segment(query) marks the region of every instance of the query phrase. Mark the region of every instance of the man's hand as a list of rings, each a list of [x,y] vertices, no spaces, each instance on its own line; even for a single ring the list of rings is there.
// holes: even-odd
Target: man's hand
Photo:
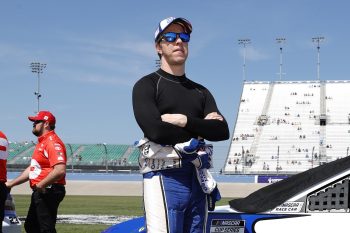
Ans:
[[[219,114],[216,112],[212,112],[208,114],[204,119],[210,120],[215,119],[213,120],[218,120],[223,121],[223,117]]]
[[[29,178],[30,166],[28,166],[19,176],[12,180],[11,181],[7,181],[5,184],[8,189],[11,189],[13,187],[23,183],[29,180]]]
[[[11,189],[13,186],[11,181],[7,181],[5,184],[8,189]]]
[[[183,128],[184,127],[186,126],[187,122],[187,116],[182,114],[165,114],[161,115],[162,122],[166,122]]]
[[[66,173],[66,164],[62,163],[60,163],[55,165],[54,164],[53,170],[42,180],[37,184],[36,185],[36,190],[41,193],[45,193],[46,191],[46,189],[45,188],[50,185],[61,179]]]
[[[39,182],[37,185],[36,183],[35,190],[36,190],[40,193],[46,193],[46,188],[41,186]]]

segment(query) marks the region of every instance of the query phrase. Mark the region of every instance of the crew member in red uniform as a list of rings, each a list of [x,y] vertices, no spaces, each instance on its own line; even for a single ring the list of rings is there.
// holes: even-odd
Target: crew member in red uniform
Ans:
[[[32,156],[31,163],[25,171],[19,176],[13,180],[6,183],[8,188],[21,184],[29,180],[30,186],[33,191],[30,205],[24,226],[27,233],[49,233],[56,232],[55,227],[58,207],[65,195],[66,156],[66,150],[64,144],[54,131],[56,122],[54,115],[47,111],[41,111],[35,116],[28,117],[29,120],[33,122],[33,134],[38,137],[38,142]]]
[[[2,223],[4,219],[4,209],[5,203],[7,196],[7,189],[5,183],[7,180],[7,172],[6,168],[8,153],[9,144],[7,138],[4,133],[0,131],[0,233],[2,233]]]

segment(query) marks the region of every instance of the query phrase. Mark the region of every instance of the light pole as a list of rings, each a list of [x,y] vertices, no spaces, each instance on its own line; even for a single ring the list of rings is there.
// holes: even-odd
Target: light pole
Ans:
[[[280,168],[279,167],[279,145],[278,147],[277,150],[278,148],[277,153],[277,167],[276,165],[277,174],[278,176]]]
[[[312,153],[311,154],[312,158],[312,162],[311,163],[312,167],[310,168],[313,168],[314,162],[314,153],[315,145],[312,149]]]
[[[245,39],[238,39],[238,44],[243,45],[243,51],[244,49],[243,54],[243,81],[246,81],[246,45],[251,43],[251,40],[247,38]]]
[[[324,41],[326,39],[323,37],[314,37],[313,39],[312,37],[312,42],[316,44],[317,46],[317,79],[320,80],[320,43]]]
[[[242,148],[242,159],[241,157],[242,161],[242,174],[244,174],[244,168],[246,165],[245,159],[246,159],[244,155],[245,153],[243,145]]]
[[[44,73],[43,72],[43,70],[46,66],[46,64],[38,62],[32,62],[30,65],[31,68],[33,73],[37,73],[38,82],[37,87],[37,91],[33,93],[37,96],[37,112],[41,111],[40,110],[40,98],[42,97],[40,93],[40,74]]]
[[[72,161],[71,165],[72,173],[74,173],[74,157],[72,147],[70,143],[67,143],[68,146],[70,150],[71,158],[71,163]]]
[[[106,148],[107,143],[102,143],[103,147],[104,145],[105,154],[106,168],[106,173],[108,173],[108,159],[107,146]]]
[[[279,72],[280,82],[282,78],[282,73],[283,75],[282,71],[283,59],[282,53],[283,47],[283,45],[286,41],[286,39],[284,38],[276,38],[276,42],[280,45],[280,59]]]

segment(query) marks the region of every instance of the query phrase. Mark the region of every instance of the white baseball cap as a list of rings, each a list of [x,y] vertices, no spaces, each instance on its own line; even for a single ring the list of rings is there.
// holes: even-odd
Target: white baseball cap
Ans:
[[[190,34],[192,31],[192,26],[190,22],[187,19],[179,17],[169,17],[165,19],[161,20],[155,32],[155,42],[157,42],[159,40],[160,36],[165,29],[172,24],[175,23],[182,25],[186,30],[186,32]]]

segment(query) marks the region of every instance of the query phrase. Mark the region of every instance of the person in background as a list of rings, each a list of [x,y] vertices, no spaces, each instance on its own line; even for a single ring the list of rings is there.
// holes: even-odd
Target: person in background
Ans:
[[[5,200],[6,202],[8,192],[5,184],[7,180],[7,167],[6,169],[8,155],[9,153],[9,144],[6,136],[1,130],[0,132],[0,233],[2,233],[2,223],[4,219],[4,214]]]
[[[64,199],[65,193],[66,160],[66,149],[64,144],[54,131],[56,123],[56,119],[52,113],[48,111],[40,111],[37,115],[28,117],[29,120],[33,122],[33,126],[32,133],[39,138],[33,153],[30,165],[15,179],[7,182],[6,186],[10,188],[23,183],[29,180],[30,187],[33,191],[31,198],[31,202],[25,222],[24,227],[27,233],[40,233],[38,232],[53,233],[57,232],[55,228],[57,216],[57,212],[60,202]]]

